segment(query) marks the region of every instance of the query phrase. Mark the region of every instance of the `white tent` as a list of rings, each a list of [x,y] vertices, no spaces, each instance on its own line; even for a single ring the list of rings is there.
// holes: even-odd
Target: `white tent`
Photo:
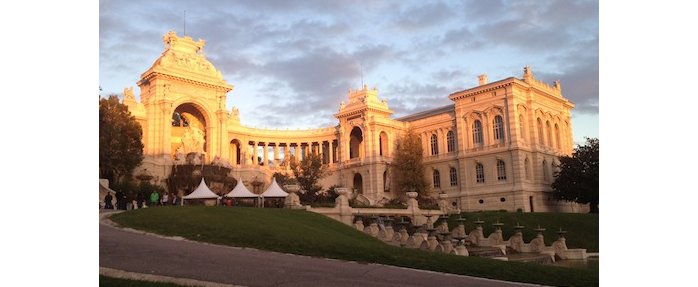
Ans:
[[[209,189],[205,183],[204,179],[202,178],[200,185],[190,194],[183,197],[185,199],[203,199],[220,198],[220,196],[219,196]]]
[[[275,179],[274,177],[273,180],[270,186],[260,195],[263,197],[284,197],[288,196],[288,192],[287,194],[278,184]]]
[[[224,196],[226,197],[241,198],[256,198],[260,195],[255,194],[251,192],[246,188],[242,182],[242,180],[238,180],[236,187]]]

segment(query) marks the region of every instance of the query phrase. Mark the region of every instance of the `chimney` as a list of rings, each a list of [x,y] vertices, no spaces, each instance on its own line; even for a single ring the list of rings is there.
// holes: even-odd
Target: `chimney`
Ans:
[[[480,85],[484,85],[488,83],[488,78],[486,74],[482,74],[478,76],[479,84]]]

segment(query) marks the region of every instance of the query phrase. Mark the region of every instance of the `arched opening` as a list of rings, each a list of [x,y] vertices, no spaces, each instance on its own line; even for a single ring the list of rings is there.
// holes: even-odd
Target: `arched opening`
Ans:
[[[390,192],[390,178],[388,172],[388,170],[386,169],[383,174],[384,191],[386,192]]]
[[[230,156],[230,160],[232,164],[239,165],[240,163],[240,158],[241,146],[239,140],[235,139],[233,139],[230,143],[230,148],[229,152]]]
[[[448,131],[447,134],[447,152],[450,152],[448,153],[455,151],[456,147],[454,132],[452,131]]]
[[[388,156],[388,137],[386,133],[385,132],[381,132],[379,138],[379,151],[381,156]]]
[[[353,187],[355,194],[363,194],[363,184],[362,177],[360,173],[355,173],[353,180]]]
[[[363,154],[362,144],[363,140],[363,135],[361,129],[358,127],[354,127],[351,132],[350,135],[350,140],[349,144],[350,148],[350,159],[357,158],[361,157]]]
[[[483,143],[482,126],[480,121],[479,120],[475,120],[473,124],[472,130],[473,134],[473,143],[476,145],[482,145]]]
[[[177,158],[179,154],[185,156],[192,153],[206,154],[208,145],[206,132],[207,128],[206,118],[200,108],[191,103],[185,103],[178,106],[172,114],[171,143],[171,150],[174,157]]]
[[[504,141],[504,131],[503,120],[501,116],[497,115],[494,119],[493,126],[494,130],[494,140],[498,142],[503,143]]]
[[[432,134],[430,139],[431,155],[438,155],[439,151],[438,150],[438,138],[436,134]]]

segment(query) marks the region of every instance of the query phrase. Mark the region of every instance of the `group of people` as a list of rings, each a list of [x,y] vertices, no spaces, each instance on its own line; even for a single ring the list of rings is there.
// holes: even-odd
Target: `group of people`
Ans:
[[[142,208],[146,205],[146,196],[140,192],[136,195],[136,198],[129,201],[128,197],[123,191],[118,191],[112,196],[112,192],[108,192],[105,196],[103,209],[117,209],[122,210]],[[181,199],[174,193],[163,192],[162,197],[159,192],[153,191],[150,196],[147,206],[150,207],[172,205],[176,206],[181,204]],[[116,205],[112,204],[114,199],[116,199]]]
[[[150,195],[150,206],[160,206],[173,205],[175,206],[180,205],[180,198],[174,193],[170,193],[164,192],[161,197],[159,192],[153,191]]]

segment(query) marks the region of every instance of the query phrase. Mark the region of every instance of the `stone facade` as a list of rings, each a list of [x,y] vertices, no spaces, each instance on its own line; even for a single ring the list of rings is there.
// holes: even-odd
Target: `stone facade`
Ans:
[[[144,161],[135,174],[146,169],[163,185],[175,161],[185,154],[198,151],[203,163],[224,162],[232,167],[232,175],[247,185],[256,178],[268,185],[274,172],[288,172],[291,155],[300,160],[309,153],[320,154],[332,173],[320,183],[326,188],[335,185],[343,186],[374,204],[385,198],[394,198],[400,193],[390,183],[390,167],[397,140],[410,128],[420,136],[424,148],[426,176],[434,191],[448,195],[443,198],[454,207],[465,211],[486,210],[521,210],[527,212],[558,211],[585,212],[586,206],[552,200],[550,193],[557,156],[572,153],[573,147],[570,111],[575,106],[562,95],[559,81],[551,86],[536,80],[530,68],[525,66],[522,79],[511,77],[488,84],[486,75],[480,75],[479,86],[449,94],[451,105],[395,119],[386,100],[378,98],[378,90],[366,87],[349,91],[347,101],[341,103],[335,116],[339,122],[336,126],[307,130],[281,130],[259,129],[241,126],[238,109],[226,110],[227,94],[234,90],[203,54],[204,40],[197,41],[168,32],[164,37],[165,51],[141,77],[137,84],[140,88],[140,102],[136,101],[131,87],[124,90],[124,101],[143,128]]]

